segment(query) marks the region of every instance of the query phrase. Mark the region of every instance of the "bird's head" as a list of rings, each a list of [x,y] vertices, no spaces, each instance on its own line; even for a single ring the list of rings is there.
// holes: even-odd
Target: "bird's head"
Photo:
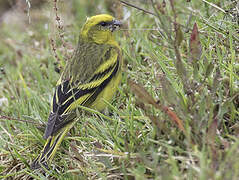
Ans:
[[[111,16],[106,14],[102,14],[100,15],[93,16],[89,18],[88,18],[86,22],[83,26],[81,30],[81,36],[82,38],[87,40],[88,41],[92,41],[99,44],[110,44],[114,43],[115,40],[114,39],[113,33],[121,24],[121,22],[115,19]]]

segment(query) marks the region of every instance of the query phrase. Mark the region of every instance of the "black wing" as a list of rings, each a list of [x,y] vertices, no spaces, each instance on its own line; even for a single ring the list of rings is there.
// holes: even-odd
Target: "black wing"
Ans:
[[[118,71],[120,64],[119,59],[117,59],[117,60],[114,64],[104,71],[96,74],[91,78],[89,82],[99,79],[105,75],[112,71],[111,75],[100,84],[98,86],[91,88],[82,89],[76,88],[71,88],[76,86],[74,85],[76,84],[70,84],[70,80],[66,80],[61,84],[57,86],[54,95],[52,105],[52,111],[49,116],[47,126],[45,131],[44,138],[46,139],[50,136],[54,135],[56,133],[63,127],[67,124],[71,122],[76,117],[75,110],[67,110],[70,105],[81,97],[88,94],[89,96],[80,104],[86,106],[87,106],[93,102],[104,88],[105,88],[110,81],[116,74]]]

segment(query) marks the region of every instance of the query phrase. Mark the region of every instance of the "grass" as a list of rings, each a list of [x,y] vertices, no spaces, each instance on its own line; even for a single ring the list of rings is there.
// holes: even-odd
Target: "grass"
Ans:
[[[47,3],[39,8],[32,8],[30,12],[32,23],[28,25],[24,14],[20,16],[17,23],[1,24],[0,35],[0,64],[1,68],[0,81],[0,114],[0,179],[7,179],[140,179],[239,179],[239,142],[238,138],[239,128],[239,59],[238,12],[235,8],[237,1],[193,1],[189,2],[181,1],[166,1],[166,5],[159,1],[138,1],[136,6],[151,12],[155,15],[147,14],[138,9],[118,3],[115,7],[111,1],[97,1],[93,2],[75,1],[56,3],[59,8],[58,12],[64,22],[64,36],[67,46],[63,48],[62,41],[58,34],[61,30],[54,28],[55,16],[51,5]],[[118,32],[118,39],[122,48],[125,62],[123,80],[118,92],[112,102],[108,102],[107,112],[101,113],[86,108],[82,108],[92,113],[84,113],[79,117],[79,121],[62,143],[46,176],[38,172],[30,171],[29,164],[41,150],[44,144],[43,134],[55,85],[60,75],[55,69],[56,58],[51,46],[50,38],[55,39],[56,53],[60,62],[64,64],[65,58],[71,55],[71,49],[77,42],[78,34],[81,24],[85,21],[85,17],[105,12],[113,14],[117,17],[126,18],[122,30]],[[51,14],[50,18],[45,14]]]

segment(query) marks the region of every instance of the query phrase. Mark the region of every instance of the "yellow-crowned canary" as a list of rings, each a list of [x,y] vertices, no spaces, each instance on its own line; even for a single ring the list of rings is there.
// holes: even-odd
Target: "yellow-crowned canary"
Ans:
[[[116,20],[111,15],[101,14],[88,18],[81,30],[79,40],[72,59],[68,60],[57,84],[54,95],[52,100],[50,113],[45,131],[44,138],[47,139],[44,147],[39,156],[35,159],[31,165],[32,170],[39,168],[43,165],[47,168],[67,132],[68,132],[76,121],[76,110],[79,106],[84,106],[101,111],[105,108],[106,105],[103,100],[109,101],[116,91],[121,79],[121,72],[122,60],[121,49],[116,41],[113,33],[115,29],[121,25],[120,21]]]

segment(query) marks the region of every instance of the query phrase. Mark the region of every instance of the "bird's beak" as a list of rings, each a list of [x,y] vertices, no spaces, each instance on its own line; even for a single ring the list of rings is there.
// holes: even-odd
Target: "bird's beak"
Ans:
[[[119,28],[122,24],[122,22],[118,20],[113,20],[112,22],[111,31],[113,32],[115,30],[119,29]]]
[[[120,27],[122,24],[122,22],[118,20],[113,20],[113,25],[118,26]]]

